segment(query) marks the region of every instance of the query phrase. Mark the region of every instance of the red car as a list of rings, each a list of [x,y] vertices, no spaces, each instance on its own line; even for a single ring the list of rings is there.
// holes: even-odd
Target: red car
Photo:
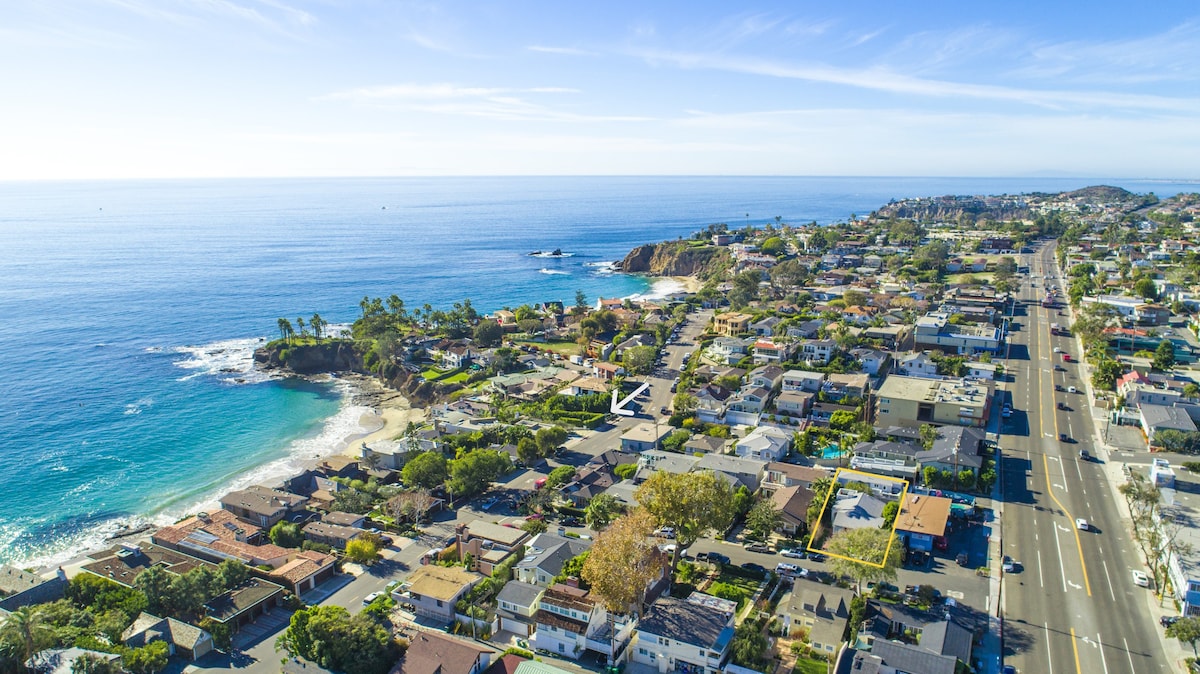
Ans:
[[[934,544],[935,548],[939,550],[944,551],[948,549],[948,540],[945,536],[934,537]]]

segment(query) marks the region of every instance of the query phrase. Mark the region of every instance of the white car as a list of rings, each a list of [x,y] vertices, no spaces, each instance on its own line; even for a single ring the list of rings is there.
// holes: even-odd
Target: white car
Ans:
[[[1077,387],[1073,386],[1069,386],[1066,390],[1070,393],[1078,393],[1078,391]]]
[[[655,532],[655,536],[656,535],[663,538],[671,539],[675,539],[675,529],[672,527],[663,527]]]
[[[802,551],[794,549],[784,549],[779,551],[779,555],[790,558],[803,559],[807,557],[806,553]]]
[[[1011,573],[1015,571],[1016,567],[1016,563],[1010,556],[1004,555],[1002,562],[1002,570],[1006,573]]]
[[[1054,353],[1063,353],[1062,349],[1059,347],[1054,347],[1053,350]]]
[[[368,605],[380,597],[384,593],[376,591],[369,594],[364,598],[362,602],[364,606]]]
[[[779,563],[775,568],[775,572],[780,575],[796,573],[799,568],[797,565],[788,563]]]
[[[1076,525],[1079,530],[1088,531],[1089,529],[1089,524],[1086,519],[1082,518],[1076,518]]]
[[[1143,572],[1139,570],[1132,570],[1131,573],[1135,585],[1146,588],[1150,587],[1150,582],[1148,576]]]

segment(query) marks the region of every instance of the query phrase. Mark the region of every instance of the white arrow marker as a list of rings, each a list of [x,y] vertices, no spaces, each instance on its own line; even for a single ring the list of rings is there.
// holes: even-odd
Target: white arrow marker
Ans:
[[[1078,585],[1070,581],[1067,581],[1068,585],[1069,585],[1075,589],[1082,589],[1082,585]]]
[[[1070,529],[1060,524],[1056,524],[1057,528],[1065,532],[1070,532]]]
[[[618,390],[614,389],[613,396],[610,408],[611,413],[623,416],[634,416],[635,411],[623,408],[645,390],[649,388],[649,383],[643,383],[631,394],[618,403]]]

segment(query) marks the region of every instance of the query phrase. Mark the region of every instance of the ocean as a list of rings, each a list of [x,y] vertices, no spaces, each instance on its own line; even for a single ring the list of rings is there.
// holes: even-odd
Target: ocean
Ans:
[[[249,358],[256,345],[277,335],[276,319],[320,316],[334,324],[354,321],[363,297],[398,295],[410,306],[444,307],[467,298],[482,312],[539,300],[572,303],[578,289],[590,298],[664,293],[648,279],[612,273],[604,263],[619,260],[635,245],[682,237],[719,221],[734,227],[771,222],[826,224],[869,212],[893,199],[915,196],[1058,191],[1105,183],[1162,196],[1198,189],[1195,184],[1158,181],[1074,179],[525,177],[521,178],[329,179],[0,183],[0,372],[4,372],[0,429],[0,561],[26,566],[52,565],[98,545],[124,524],[166,523],[214,501],[224,490],[293,473],[307,459],[339,450],[366,410],[352,405],[345,384],[270,378],[254,371]],[[571,257],[531,257],[527,253],[559,248]]]

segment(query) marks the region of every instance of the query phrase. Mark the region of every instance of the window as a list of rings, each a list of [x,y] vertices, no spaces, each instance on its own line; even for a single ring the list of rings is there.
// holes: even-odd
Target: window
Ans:
[[[647,650],[644,648],[639,648],[639,654],[645,656],[643,655],[647,655]]]
[[[669,646],[671,641],[667,638],[662,637],[658,637],[658,641],[659,645]]]
[[[558,652],[560,653],[564,653],[565,651],[565,646],[562,642],[558,643]]]
[[[436,600],[436,603],[437,607],[441,608],[444,606],[444,602],[441,600]]]

